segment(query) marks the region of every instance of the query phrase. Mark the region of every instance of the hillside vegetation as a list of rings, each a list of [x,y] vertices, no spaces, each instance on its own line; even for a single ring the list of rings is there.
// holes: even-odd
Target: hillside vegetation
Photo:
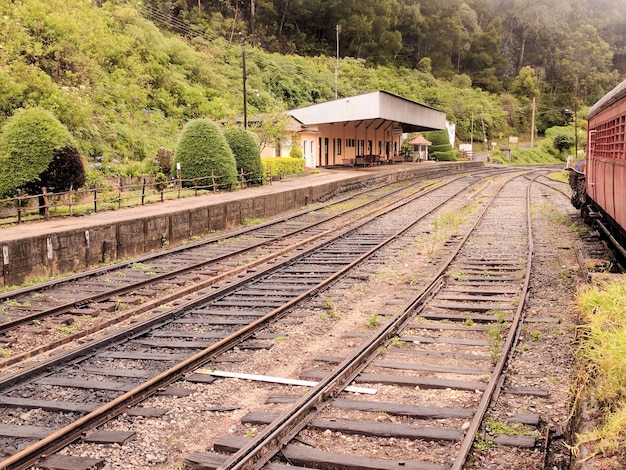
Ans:
[[[78,147],[89,162],[99,164],[104,170],[107,161],[139,161],[154,157],[160,147],[173,148],[184,124],[191,119],[232,120],[242,113],[242,46],[239,41],[196,36],[188,39],[163,31],[144,16],[145,11],[130,3],[109,0],[98,6],[86,0],[17,0],[0,4],[3,25],[0,36],[0,125],[19,108],[40,106],[51,111],[71,132]],[[339,94],[345,96],[381,89],[442,109],[457,126],[458,136],[469,139],[470,123],[473,116],[476,134],[517,133],[528,127],[530,110],[513,95],[495,95],[471,86],[471,80],[466,75],[455,75],[448,80],[436,79],[424,63],[419,70],[393,66],[373,66],[365,60],[345,57],[339,63]],[[248,114],[273,112],[334,98],[334,58],[322,56],[308,57],[270,53],[246,44]]]
[[[285,17],[284,44],[292,46],[281,48],[279,35],[257,28],[252,35],[245,11],[235,12],[236,2],[161,2],[155,1],[17,0],[0,2],[3,26],[0,30],[0,126],[19,109],[38,106],[52,112],[70,131],[87,162],[106,170],[108,162],[139,162],[154,158],[159,148],[174,149],[182,127],[193,118],[234,121],[243,114],[242,51],[246,52],[248,117],[258,113],[271,114],[335,97],[335,57],[326,55],[319,36],[289,40],[286,35],[294,19]],[[495,93],[486,90],[494,87],[476,86],[476,78],[463,72],[460,60],[458,70],[442,67],[439,53],[449,47],[442,42],[440,52],[430,47],[431,57],[414,57],[420,62],[411,66],[401,48],[393,61],[363,53],[372,47],[371,37],[355,50],[354,33],[346,24],[341,32],[353,57],[342,56],[339,62],[338,95],[345,96],[382,89],[443,110],[457,126],[457,136],[462,140],[482,141],[503,136],[528,134],[530,126],[530,95],[540,94],[540,75],[532,67],[524,67]],[[495,38],[497,48],[502,46],[502,29],[490,29],[476,22],[474,33]],[[597,57],[595,86],[616,75],[606,72],[606,57]],[[363,21],[367,15],[385,14],[396,19],[400,9],[368,10],[369,0],[359,10],[365,16],[350,21]],[[296,1],[285,4],[284,15],[294,15],[293,7],[299,4],[302,15],[316,2]],[[393,49],[398,34],[386,35],[385,30],[393,26],[380,24],[379,38],[387,38],[387,47]],[[257,15],[270,14],[271,1],[257,1]],[[558,124],[565,124],[572,118],[555,107]],[[423,28],[428,12],[425,6],[415,29]],[[238,28],[251,33],[249,40],[237,34]],[[309,52],[309,56],[291,54],[296,48]],[[319,12],[326,11],[331,2],[319,4]],[[408,42],[409,30],[399,36]],[[549,114],[539,112],[538,121]],[[167,7],[169,14],[158,13]],[[288,53],[267,52],[274,49]]]

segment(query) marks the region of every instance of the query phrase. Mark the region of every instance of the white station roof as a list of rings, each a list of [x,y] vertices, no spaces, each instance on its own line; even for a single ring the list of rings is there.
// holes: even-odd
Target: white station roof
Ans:
[[[413,132],[446,129],[446,113],[435,109],[384,91],[373,92],[330,101],[288,111],[286,112],[306,126],[321,124],[328,124],[344,122],[381,119],[401,123],[404,132]]]

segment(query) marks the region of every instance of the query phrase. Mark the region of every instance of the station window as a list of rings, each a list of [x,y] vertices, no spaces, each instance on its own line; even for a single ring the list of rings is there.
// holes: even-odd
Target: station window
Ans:
[[[341,155],[342,153],[342,139],[338,138],[340,139],[337,139],[337,155]]]

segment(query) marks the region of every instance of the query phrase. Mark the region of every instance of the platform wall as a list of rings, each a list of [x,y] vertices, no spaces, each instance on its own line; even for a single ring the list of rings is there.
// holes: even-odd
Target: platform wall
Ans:
[[[424,177],[440,168],[432,167],[428,170],[417,166],[406,171],[362,174],[348,179],[315,186],[297,188],[248,198],[242,191],[242,199],[222,203],[208,202],[206,206],[104,225],[100,225],[85,229],[56,232],[41,236],[23,238],[2,244],[2,286],[18,285],[39,278],[81,271],[107,263],[128,259],[178,245],[193,237],[202,237],[213,231],[223,231],[237,227],[246,218],[272,218],[284,212],[301,208],[311,203],[323,201],[350,191],[386,182],[399,181],[417,176]],[[481,162],[447,163],[450,168],[482,166]]]

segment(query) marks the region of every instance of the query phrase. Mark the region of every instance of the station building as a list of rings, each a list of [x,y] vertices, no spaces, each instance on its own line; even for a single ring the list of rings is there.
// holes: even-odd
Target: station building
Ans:
[[[446,129],[446,116],[444,112],[385,91],[377,91],[330,101],[287,111],[293,120],[289,127],[294,137],[291,146],[300,146],[307,167],[312,168],[322,166],[345,165],[373,165],[403,160],[401,153],[402,142],[407,133]]]

